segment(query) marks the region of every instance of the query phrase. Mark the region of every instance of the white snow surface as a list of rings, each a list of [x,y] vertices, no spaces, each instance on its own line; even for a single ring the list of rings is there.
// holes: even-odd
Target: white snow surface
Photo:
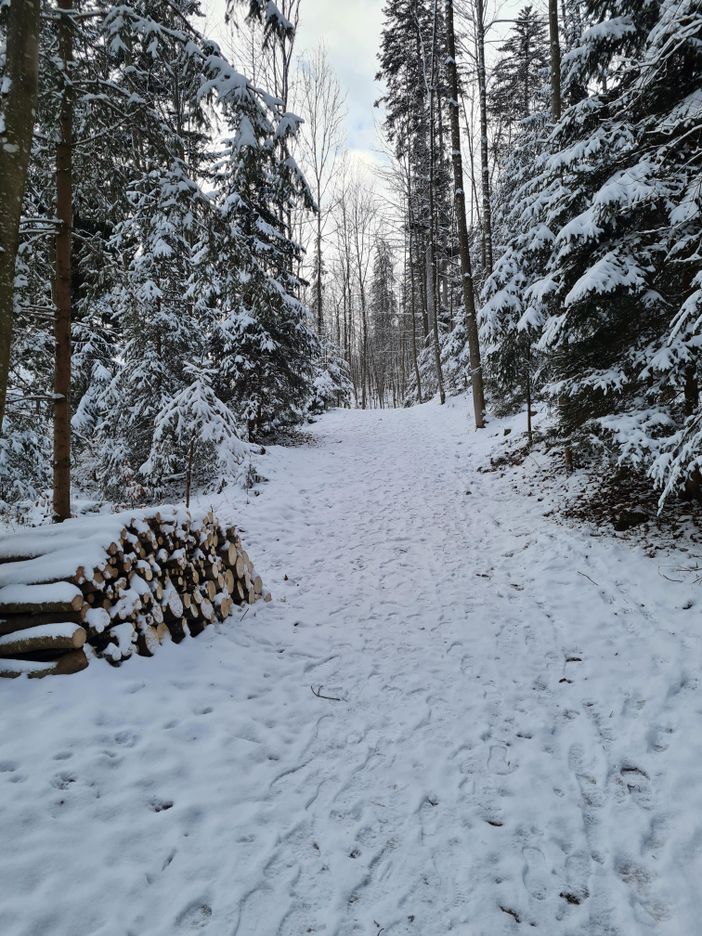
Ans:
[[[0,929],[3,936],[168,936],[198,932],[221,936],[447,936],[496,936],[533,931],[550,936],[681,936],[698,932],[702,909],[702,778],[700,770],[700,584],[669,571],[690,561],[685,554],[651,559],[629,542],[556,523],[547,492],[530,497],[526,469],[484,474],[476,470],[502,442],[502,423],[471,433],[466,400],[403,411],[332,411],[312,427],[314,445],[272,449],[262,460],[260,494],[226,493],[213,505],[224,521],[235,521],[274,601],[247,609],[180,646],[166,645],[154,660],[134,658],[117,670],[98,660],[74,677],[0,681]]]

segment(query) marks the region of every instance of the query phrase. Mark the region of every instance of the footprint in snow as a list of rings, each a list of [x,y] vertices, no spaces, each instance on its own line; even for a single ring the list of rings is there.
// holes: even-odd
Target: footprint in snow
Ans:
[[[508,758],[508,753],[507,748],[502,745],[493,745],[490,749],[488,760],[488,768],[493,772],[500,775],[508,774],[514,771],[515,767]]]
[[[212,919],[212,909],[207,903],[200,901],[192,901],[179,915],[176,919],[176,926],[182,929],[197,930],[203,930],[208,927]]]
[[[172,808],[174,804],[173,801],[165,800],[152,800],[149,804],[151,810],[157,813],[161,812],[166,811]]]
[[[642,769],[636,766],[625,764],[620,771],[619,781],[622,785],[624,789],[640,806],[645,808],[650,806],[652,797],[650,779],[647,773]]]
[[[654,725],[648,731],[646,737],[648,745],[649,751],[657,752],[659,753],[667,750],[670,745],[670,741],[674,731],[673,727]]]
[[[575,852],[567,856],[565,863],[565,870],[566,886],[561,893],[561,897],[571,904],[579,904],[588,898],[589,894],[588,884],[590,875],[590,859],[586,852]]]
[[[115,734],[114,739],[115,743],[128,748],[134,747],[139,740],[137,735],[130,731],[122,731]]]
[[[523,874],[523,880],[526,890],[534,899],[542,900],[546,897],[548,890],[548,878],[545,855],[538,848],[527,846],[522,851],[525,862]]]

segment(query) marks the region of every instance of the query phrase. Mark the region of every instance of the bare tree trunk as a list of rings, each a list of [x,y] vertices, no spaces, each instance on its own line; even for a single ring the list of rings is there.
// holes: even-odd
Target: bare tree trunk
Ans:
[[[54,332],[55,340],[54,408],[54,454],[53,503],[54,521],[60,522],[70,517],[70,404],[71,358],[72,200],[72,97],[69,72],[73,49],[71,12],[73,0],[59,0],[59,55],[64,69],[59,121],[59,140],[56,151],[57,197],[57,216],[60,222],[55,245],[55,296],[56,312]]]
[[[190,439],[187,454],[186,468],[185,485],[185,507],[188,508],[190,507],[192,480],[194,453],[194,448],[195,438],[193,434]]]
[[[531,336],[527,330],[526,337],[527,344],[526,363],[526,391],[527,413],[527,426],[528,440],[530,447],[533,443],[532,408],[532,372],[531,374],[532,361]]]
[[[4,414],[8,379],[12,335],[15,265],[19,242],[19,227],[30,154],[36,107],[38,75],[38,52],[40,25],[40,0],[11,0],[8,11],[7,42],[7,56],[5,66],[5,77],[10,83],[4,98],[4,130],[0,131],[0,430]]]
[[[324,320],[323,317],[323,296],[322,273],[322,217],[320,204],[321,196],[318,186],[318,197],[316,223],[316,254],[317,276],[316,282],[317,328],[319,339],[323,339]]]
[[[473,227],[474,221],[474,210],[477,217],[477,223],[482,228],[482,222],[480,212],[475,170],[475,157],[473,141],[472,124],[473,109],[474,103],[471,96],[471,120],[469,121],[465,103],[465,98],[462,98],[462,104],[464,116],[464,123],[469,155],[471,188],[470,211],[470,226]]]
[[[693,416],[697,411],[699,404],[699,398],[700,390],[696,374],[696,370],[694,366],[688,366],[685,372],[684,395],[684,412],[687,417]]]
[[[449,106],[451,126],[452,157],[455,192],[455,208],[461,268],[462,286],[470,364],[475,424],[476,428],[484,428],[484,413],[485,405],[481,357],[474,296],[474,289],[468,238],[459,119],[458,85],[453,7],[453,0],[446,0],[445,9],[448,49]]]
[[[492,229],[490,179],[488,157],[487,81],[485,58],[485,38],[484,5],[483,0],[475,0],[475,18],[478,71],[478,83],[480,118],[480,142],[482,193],[483,237],[485,274],[489,276],[493,271]]]
[[[418,362],[416,322],[416,293],[415,286],[412,237],[410,233],[409,252],[409,264],[411,315],[412,331],[412,354],[415,372],[417,387],[418,401],[421,405],[423,401],[422,397],[421,378]]]
[[[430,109],[429,182],[429,229],[427,245],[427,292],[428,316],[433,325],[434,353],[440,404],[444,404],[446,399],[444,386],[440,352],[439,311],[437,292],[438,273],[436,255],[435,166],[435,121],[437,26],[437,4],[438,0],[434,0],[431,64],[430,69]]]
[[[549,0],[549,24],[550,46],[550,72],[551,94],[551,111],[553,122],[560,121],[561,111],[560,71],[561,65],[558,19],[558,9],[557,0]]]
[[[361,313],[362,342],[361,355],[361,405],[362,409],[366,408],[369,401],[369,395],[367,389],[370,385],[368,361],[368,339],[367,316],[364,283],[359,269],[359,294]]]
[[[428,313],[432,325],[434,353],[440,404],[444,404],[446,399],[444,387],[440,351],[438,320],[438,310],[436,306],[436,264],[433,240],[431,236],[427,241],[426,256],[426,281],[427,297],[429,306]]]
[[[429,299],[427,291],[427,280],[425,275],[420,277],[421,291],[420,293],[422,318],[423,343],[426,348],[426,341],[429,335],[430,328],[429,307]],[[424,261],[423,256],[426,257],[426,245],[419,242],[417,246],[417,260],[418,268],[422,269]]]

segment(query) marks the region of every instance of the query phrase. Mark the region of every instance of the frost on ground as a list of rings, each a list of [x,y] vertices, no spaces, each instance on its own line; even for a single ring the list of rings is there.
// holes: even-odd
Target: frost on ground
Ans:
[[[314,445],[270,450],[259,497],[235,494],[214,505],[224,521],[235,520],[274,598],[178,647],[167,647],[153,660],[135,659],[117,671],[99,662],[75,677],[0,683],[0,932],[5,936],[169,936],[197,931],[219,936],[380,936],[497,936],[535,930],[551,936],[682,936],[700,931],[702,867],[700,585],[671,569],[691,565],[687,554],[648,558],[634,545],[556,524],[549,502],[513,489],[514,477],[476,472],[502,438],[502,427],[477,435],[467,431],[468,405],[455,400],[444,409],[431,404],[409,410],[331,413],[313,427]]]

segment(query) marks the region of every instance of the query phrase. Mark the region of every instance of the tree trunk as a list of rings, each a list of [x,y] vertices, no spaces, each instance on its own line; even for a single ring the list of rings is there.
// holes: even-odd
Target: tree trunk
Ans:
[[[436,265],[433,238],[429,237],[427,241],[426,256],[426,287],[429,306],[428,312],[432,325],[435,363],[440,404],[444,404],[446,400],[443,379],[440,351],[438,320],[438,310],[436,306]]]
[[[19,227],[31,146],[36,107],[38,75],[38,52],[40,25],[40,0],[11,0],[8,11],[6,77],[10,85],[4,97],[4,129],[0,134],[0,430],[4,414],[9,368],[12,333],[15,265],[19,241]]]
[[[485,39],[484,6],[483,0],[475,0],[476,37],[478,68],[478,82],[481,138],[480,143],[482,189],[483,243],[485,276],[489,276],[492,272],[493,266],[490,180],[488,158],[487,80],[485,58]]]
[[[439,395],[441,406],[446,402],[440,351],[439,318],[439,306],[437,292],[438,273],[436,257],[436,222],[435,199],[435,111],[436,91],[437,11],[438,0],[434,0],[433,17],[433,30],[430,81],[430,110],[429,173],[429,228],[427,246],[427,295],[428,315],[433,328],[435,362]]]
[[[473,396],[474,415],[476,429],[484,427],[484,412],[485,406],[482,367],[474,295],[474,289],[470,255],[466,213],[459,117],[458,78],[457,73],[453,7],[453,0],[446,0],[445,6],[448,52],[449,107],[451,127],[452,157],[455,192],[455,210],[459,247],[462,281],[462,286]]]
[[[418,362],[416,319],[416,295],[413,256],[413,239],[410,231],[409,248],[409,267],[411,306],[412,338],[412,354],[417,386],[418,401],[420,405],[423,403],[421,384],[421,377]]]
[[[186,468],[185,485],[185,505],[186,509],[190,507],[191,490],[195,439],[194,435],[192,435],[188,447]]]
[[[362,337],[361,362],[361,405],[362,409],[366,409],[369,401],[368,386],[369,386],[368,347],[368,338],[367,317],[364,285],[359,267],[359,290],[361,313]]]
[[[697,412],[699,407],[699,394],[700,392],[696,374],[696,370],[694,366],[689,366],[685,372],[684,395],[684,412],[686,417],[694,416]]]
[[[69,70],[72,59],[72,0],[59,0],[59,54],[63,69],[63,82],[59,121],[59,140],[56,151],[57,216],[60,222],[55,245],[55,296],[56,312],[54,332],[55,340],[54,408],[54,445],[53,510],[55,523],[70,518],[70,398],[71,364],[72,206],[72,99]]]
[[[532,350],[531,335],[527,329],[526,336],[526,391],[527,413],[527,430],[529,446],[533,446],[532,406],[532,374],[531,370],[532,364]]]
[[[551,94],[551,114],[554,122],[559,121],[561,116],[560,59],[560,50],[557,0],[549,0],[549,24],[550,46],[550,72]]]
[[[323,338],[323,297],[322,274],[322,225],[321,202],[321,192],[318,185],[317,197],[318,197],[317,207],[316,228],[316,254],[317,276],[316,289],[317,323],[318,336],[321,342]]]

